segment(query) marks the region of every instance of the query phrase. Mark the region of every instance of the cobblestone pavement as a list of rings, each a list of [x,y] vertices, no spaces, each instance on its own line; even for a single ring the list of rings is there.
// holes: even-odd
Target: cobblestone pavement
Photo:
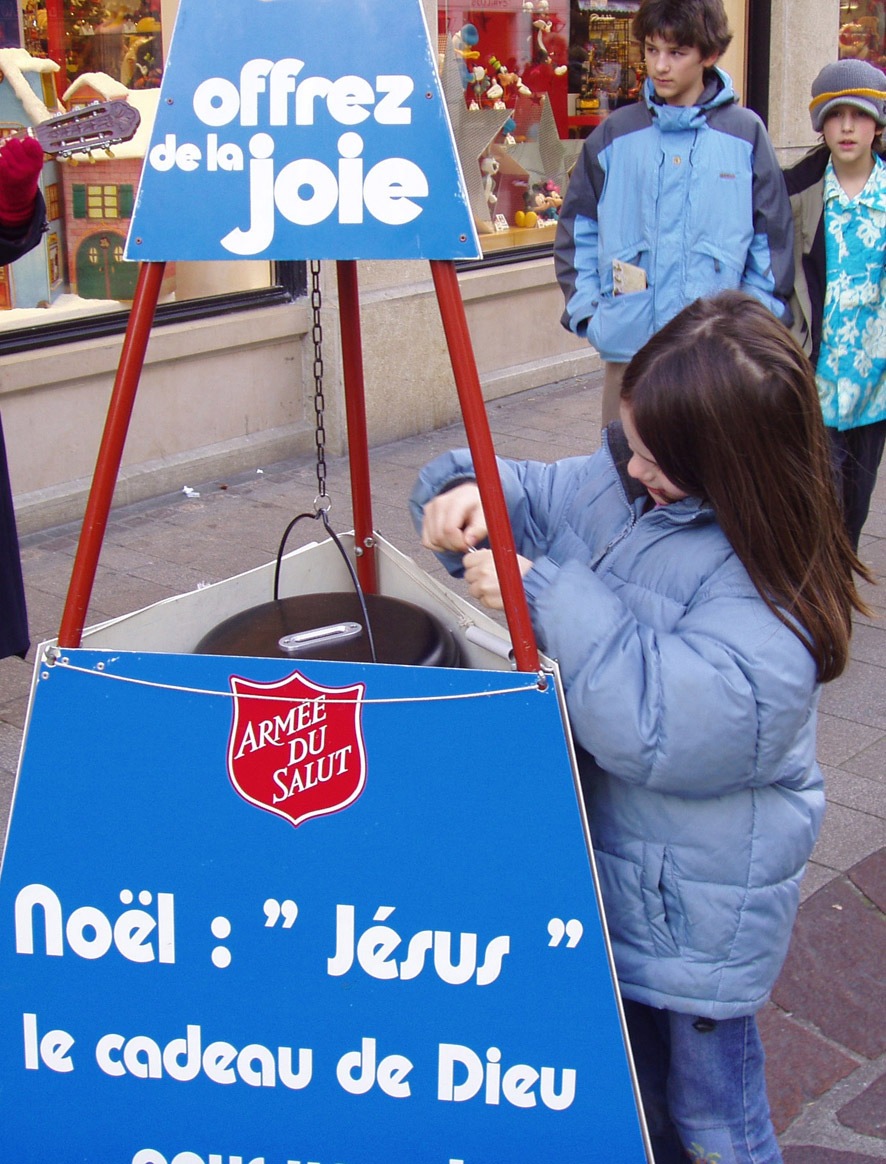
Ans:
[[[772,1108],[787,1164],[865,1164],[886,1159],[886,1007],[884,998],[886,859],[886,590],[865,586],[865,596],[876,616],[856,618],[851,665],[845,675],[825,689],[821,703],[819,757],[826,774],[829,808],[804,884],[805,893],[787,962],[761,1022],[767,1049]],[[284,526],[295,513],[311,508],[317,487],[311,461],[293,460],[224,481],[182,481],[200,496],[180,493],[114,511],[107,531],[87,623],[93,624],[273,560]],[[586,451],[599,443],[600,378],[568,380],[487,405],[496,450],[505,455],[551,459]],[[375,529],[437,577],[446,575],[418,544],[406,514],[405,501],[418,468],[437,453],[466,441],[458,425],[377,448],[371,455]],[[63,527],[27,536],[22,547],[34,643],[57,634],[78,535],[77,527]],[[5,819],[13,785],[33,663],[33,646],[27,661],[0,660],[0,818]],[[882,478],[862,541],[861,554],[882,581],[886,571],[886,480]],[[351,527],[347,461],[335,458],[328,465],[333,524],[342,531]]]

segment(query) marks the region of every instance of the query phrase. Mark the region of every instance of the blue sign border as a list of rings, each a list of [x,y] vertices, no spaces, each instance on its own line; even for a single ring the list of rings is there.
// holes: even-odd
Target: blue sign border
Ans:
[[[126,258],[139,261],[252,259],[469,259],[481,256],[420,0],[390,6],[364,0],[182,0],[161,86],[159,106],[126,247]],[[208,29],[226,29],[226,35],[207,35]]]

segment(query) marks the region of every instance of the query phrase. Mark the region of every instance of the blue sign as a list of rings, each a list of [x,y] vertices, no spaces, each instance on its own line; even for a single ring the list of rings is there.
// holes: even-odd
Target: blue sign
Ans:
[[[557,688],[523,673],[70,650],[62,662],[39,667],[0,887],[0,1159],[22,1164],[514,1164],[578,1160],[641,1164],[646,1157]]]
[[[181,0],[163,79],[157,115],[126,247],[126,258],[137,261],[255,259],[467,259],[480,254],[420,0],[400,0],[393,6],[373,0]]]

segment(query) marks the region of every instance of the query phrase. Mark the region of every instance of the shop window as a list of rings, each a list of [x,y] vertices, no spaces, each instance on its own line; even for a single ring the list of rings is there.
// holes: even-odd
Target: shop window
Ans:
[[[640,1],[595,7],[581,0],[488,0],[478,4],[438,3],[438,53],[445,97],[484,256],[499,258],[551,246],[563,195],[584,137],[615,107],[636,99],[642,76],[641,54],[630,38],[630,21]]]
[[[631,22],[636,7],[596,7],[578,0],[572,12],[570,51],[570,101],[572,113],[569,124],[584,137],[613,110],[638,100],[645,75],[642,47],[632,39]]]
[[[158,86],[162,75],[163,49],[160,0],[22,0],[23,47],[35,57],[49,57],[62,66],[61,76],[54,79],[60,93],[83,73],[101,72],[132,89]]]
[[[840,0],[839,58],[863,59],[886,71],[886,11],[882,0]]]
[[[43,183],[50,229],[36,250],[19,259],[0,296],[0,354],[123,329],[139,266],[123,260],[122,250],[144,161],[143,155],[156,107],[175,4],[162,0],[11,0],[0,7],[0,48],[25,48],[30,56],[13,78],[10,69],[0,69],[0,137],[19,132],[33,123],[35,102],[43,102],[45,116],[97,100],[126,100],[138,108],[144,128],[131,143],[113,147],[113,157],[97,151],[90,166],[50,161],[45,167]],[[302,264],[233,261],[221,263],[169,263],[156,322],[285,301],[304,286]],[[101,271],[101,278],[82,278],[82,274]]]

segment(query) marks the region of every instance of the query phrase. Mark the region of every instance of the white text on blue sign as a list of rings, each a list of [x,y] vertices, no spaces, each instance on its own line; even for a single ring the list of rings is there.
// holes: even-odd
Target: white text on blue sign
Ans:
[[[277,168],[275,137],[270,132],[255,132],[248,142],[248,160],[239,144],[224,141],[216,131],[237,122],[240,126],[309,127],[326,118],[335,126],[352,127],[372,119],[380,126],[396,129],[413,121],[409,101],[414,92],[414,79],[405,75],[378,75],[372,81],[352,74],[333,79],[317,75],[300,76],[306,63],[294,57],[274,61],[259,57],[243,64],[237,84],[225,77],[211,77],[200,83],[193,94],[193,109],[199,121],[209,129],[204,142],[179,142],[174,133],[152,147],[147,162],[156,171],[242,171],[249,167],[250,219],[248,229],[233,228],[220,242],[233,255],[245,257],[262,253],[274,240],[275,210],[294,225],[312,227],[335,215],[340,224],[361,224],[367,214],[383,225],[403,226],[423,213],[419,201],[430,193],[426,173],[413,161],[399,156],[385,157],[366,169],[363,158],[364,140],[356,130],[346,127],[337,140],[337,156],[330,164],[318,158],[298,157]]]

